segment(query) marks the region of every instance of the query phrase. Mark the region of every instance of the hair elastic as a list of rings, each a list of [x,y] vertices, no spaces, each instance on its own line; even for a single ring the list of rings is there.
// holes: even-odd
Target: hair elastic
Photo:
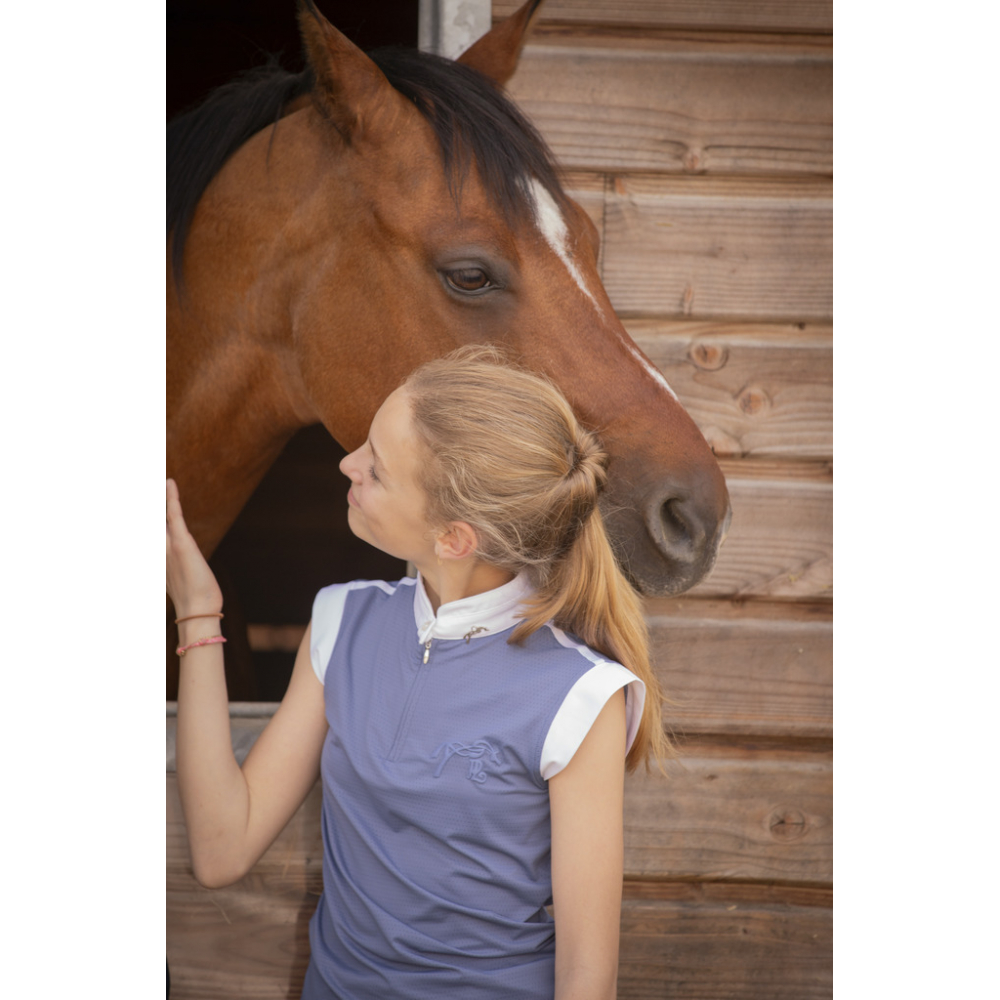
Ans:
[[[183,657],[187,651],[193,648],[220,643],[225,643],[227,640],[221,635],[218,635],[210,637],[204,638],[177,648],[176,653],[179,657]]]

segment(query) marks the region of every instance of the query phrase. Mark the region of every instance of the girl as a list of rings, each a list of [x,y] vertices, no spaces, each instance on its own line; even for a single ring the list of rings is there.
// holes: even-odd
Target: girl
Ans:
[[[310,926],[311,953],[303,1000],[378,997],[478,1000],[585,1000],[615,996],[622,879],[624,771],[670,753],[661,725],[659,688],[649,666],[642,613],[610,550],[597,504],[608,462],[595,437],[580,426],[567,402],[547,380],[504,362],[492,348],[469,347],[419,368],[378,409],[365,444],[343,459],[350,527],[357,536],[416,567],[417,579],[332,585],[317,594],[286,696],[240,770],[231,750],[221,639],[213,634],[223,605],[218,585],[184,524],[176,484],[167,482],[167,588],[179,618],[181,663],[177,724],[177,771],[195,875],[208,888],[231,884],[252,867],[296,811],[319,776],[323,783],[324,892]]]

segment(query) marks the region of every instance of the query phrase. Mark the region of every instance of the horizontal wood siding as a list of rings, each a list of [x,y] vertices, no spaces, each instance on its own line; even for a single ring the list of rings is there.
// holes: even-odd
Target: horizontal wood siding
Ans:
[[[733,507],[731,529],[722,546],[715,567],[709,577],[690,591],[691,595],[778,598],[786,600],[809,600],[832,597],[832,474],[827,467],[807,470],[806,474],[788,475],[778,466],[722,463]]]
[[[624,26],[752,31],[761,32],[814,32],[828,34],[832,32],[832,0],[768,0],[761,2],[742,0],[605,0],[546,0],[539,15],[540,28],[553,22],[573,24],[598,24],[608,28]],[[493,0],[492,13],[495,21],[508,16],[521,7],[521,0]]]
[[[629,319],[624,323],[631,337],[661,371],[719,458],[832,459],[832,326],[827,323],[789,323],[783,324]]]
[[[683,758],[669,767],[669,777],[639,771],[626,780],[625,871],[627,879],[785,882],[821,886],[829,884],[832,871],[831,763],[828,751],[790,750],[777,754],[772,748],[759,751],[728,743],[712,752],[696,743],[685,746]]]
[[[646,601],[652,658],[660,683],[671,700],[664,710],[667,728],[682,738],[703,734],[722,734],[732,737],[828,740],[832,737],[832,624],[829,602],[785,603],[702,601],[689,598]]]
[[[740,39],[630,37],[573,33],[562,36],[545,36],[525,47],[520,66],[507,89],[544,135],[563,168],[621,172],[650,171],[674,173],[777,174],[832,174],[832,52],[824,40],[775,38],[750,44]]]
[[[829,891],[770,886],[699,883],[625,883],[622,917],[618,993],[620,1000],[827,1000],[832,994],[832,897]]]
[[[589,214],[602,234],[601,276],[615,310],[622,317],[707,318],[802,322],[828,321],[832,316],[832,182],[824,178],[769,180],[697,177],[686,178],[649,175],[584,177],[574,173],[568,179],[569,192]]]

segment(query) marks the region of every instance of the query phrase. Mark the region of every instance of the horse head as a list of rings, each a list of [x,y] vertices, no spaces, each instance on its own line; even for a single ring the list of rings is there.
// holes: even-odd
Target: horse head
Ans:
[[[362,443],[378,405],[414,367],[463,343],[494,341],[558,384],[584,423],[598,433],[610,454],[609,487],[602,503],[612,544],[629,579],[644,594],[676,593],[694,585],[711,569],[731,514],[725,481],[708,445],[660,373],[633,343],[615,314],[598,274],[599,234],[589,217],[563,190],[543,141],[500,89],[511,74],[539,0],[532,0],[453,62],[405,50],[363,54],[305,0],[298,14],[308,60],[308,95],[289,101],[279,122],[259,131],[232,154],[201,196],[183,246],[184,290],[168,292],[174,356],[167,398],[174,401],[174,473],[185,493],[184,475],[201,461],[200,476],[216,479],[214,506],[186,496],[193,530],[208,549],[216,543],[291,432],[319,420],[349,451]],[[197,398],[210,427],[226,426],[230,450],[207,461],[195,453],[211,434],[184,416]],[[213,374],[182,375],[198,362],[191,343],[214,360]],[[252,402],[257,419],[232,421],[232,415]]]

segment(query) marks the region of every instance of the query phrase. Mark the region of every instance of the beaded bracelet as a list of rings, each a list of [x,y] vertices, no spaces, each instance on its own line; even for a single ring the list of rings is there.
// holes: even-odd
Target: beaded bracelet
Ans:
[[[220,635],[204,638],[177,648],[176,653],[179,657],[183,657],[187,651],[193,648],[220,643],[225,643],[227,640]]]

